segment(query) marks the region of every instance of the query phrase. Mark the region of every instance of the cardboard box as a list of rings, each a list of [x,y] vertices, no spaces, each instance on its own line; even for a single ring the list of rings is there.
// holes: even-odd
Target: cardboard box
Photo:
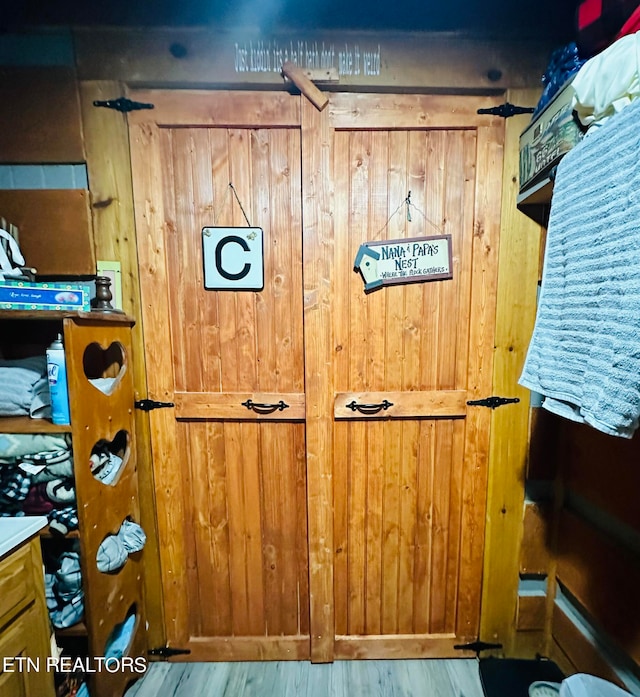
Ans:
[[[520,193],[549,177],[552,170],[566,153],[572,149],[581,139],[583,135],[578,122],[573,115],[572,104],[573,92],[569,80],[545,108],[531,123],[520,136],[520,158],[519,163]]]
[[[51,282],[47,283],[33,283],[25,281],[6,281],[0,281],[0,310],[45,310],[64,311],[69,310],[90,311],[90,288],[87,284]]]

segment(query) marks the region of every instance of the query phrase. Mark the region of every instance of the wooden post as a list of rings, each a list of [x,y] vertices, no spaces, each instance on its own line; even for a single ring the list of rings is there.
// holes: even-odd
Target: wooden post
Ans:
[[[81,107],[91,201],[96,258],[102,260],[116,260],[121,262],[123,309],[136,320],[141,320],[141,302],[140,297],[128,130],[126,117],[116,111],[95,107],[92,101],[116,98],[122,94],[123,88],[119,82],[111,81],[80,82]],[[145,602],[150,625],[148,631],[149,646],[164,646],[164,623],[155,512],[155,500],[150,443],[148,414],[136,411],[136,430],[141,524],[147,535],[147,547],[145,553]],[[137,321],[132,332],[134,386],[137,399],[147,396],[145,358],[141,321]]]
[[[519,574],[519,550],[522,532],[525,475],[528,450],[529,392],[517,384],[528,346],[535,318],[540,236],[540,227],[517,209],[516,202],[519,185],[519,135],[528,123],[529,115],[509,118],[506,125],[496,329],[493,394],[520,398],[520,403],[493,410],[491,423],[490,464],[487,510],[483,591],[480,637],[484,641],[503,644],[503,653],[508,656],[513,654]],[[528,106],[536,103],[539,91],[535,90],[512,90],[506,95],[509,102]]]

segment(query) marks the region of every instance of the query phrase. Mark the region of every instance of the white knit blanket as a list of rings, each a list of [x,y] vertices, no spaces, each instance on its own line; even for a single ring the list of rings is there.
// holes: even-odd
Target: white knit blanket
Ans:
[[[611,118],[599,129],[589,134],[561,160],[557,171],[549,222],[542,284],[535,327],[519,384],[544,395],[544,408],[575,421],[584,422],[608,434],[630,438],[638,426],[640,415],[640,98]]]

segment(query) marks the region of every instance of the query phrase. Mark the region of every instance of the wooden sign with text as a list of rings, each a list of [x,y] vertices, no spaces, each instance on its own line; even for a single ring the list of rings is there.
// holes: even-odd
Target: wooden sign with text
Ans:
[[[365,291],[371,291],[386,285],[449,279],[453,277],[452,262],[451,235],[435,236],[364,243],[360,246],[354,264],[354,269],[360,272],[365,282]]]

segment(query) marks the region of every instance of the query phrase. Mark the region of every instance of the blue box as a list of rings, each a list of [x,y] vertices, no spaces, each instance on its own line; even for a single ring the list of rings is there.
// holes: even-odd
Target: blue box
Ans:
[[[55,282],[41,283],[22,281],[6,281],[0,281],[0,310],[43,310],[64,311],[69,310],[90,311],[90,289],[82,283],[67,283]]]

